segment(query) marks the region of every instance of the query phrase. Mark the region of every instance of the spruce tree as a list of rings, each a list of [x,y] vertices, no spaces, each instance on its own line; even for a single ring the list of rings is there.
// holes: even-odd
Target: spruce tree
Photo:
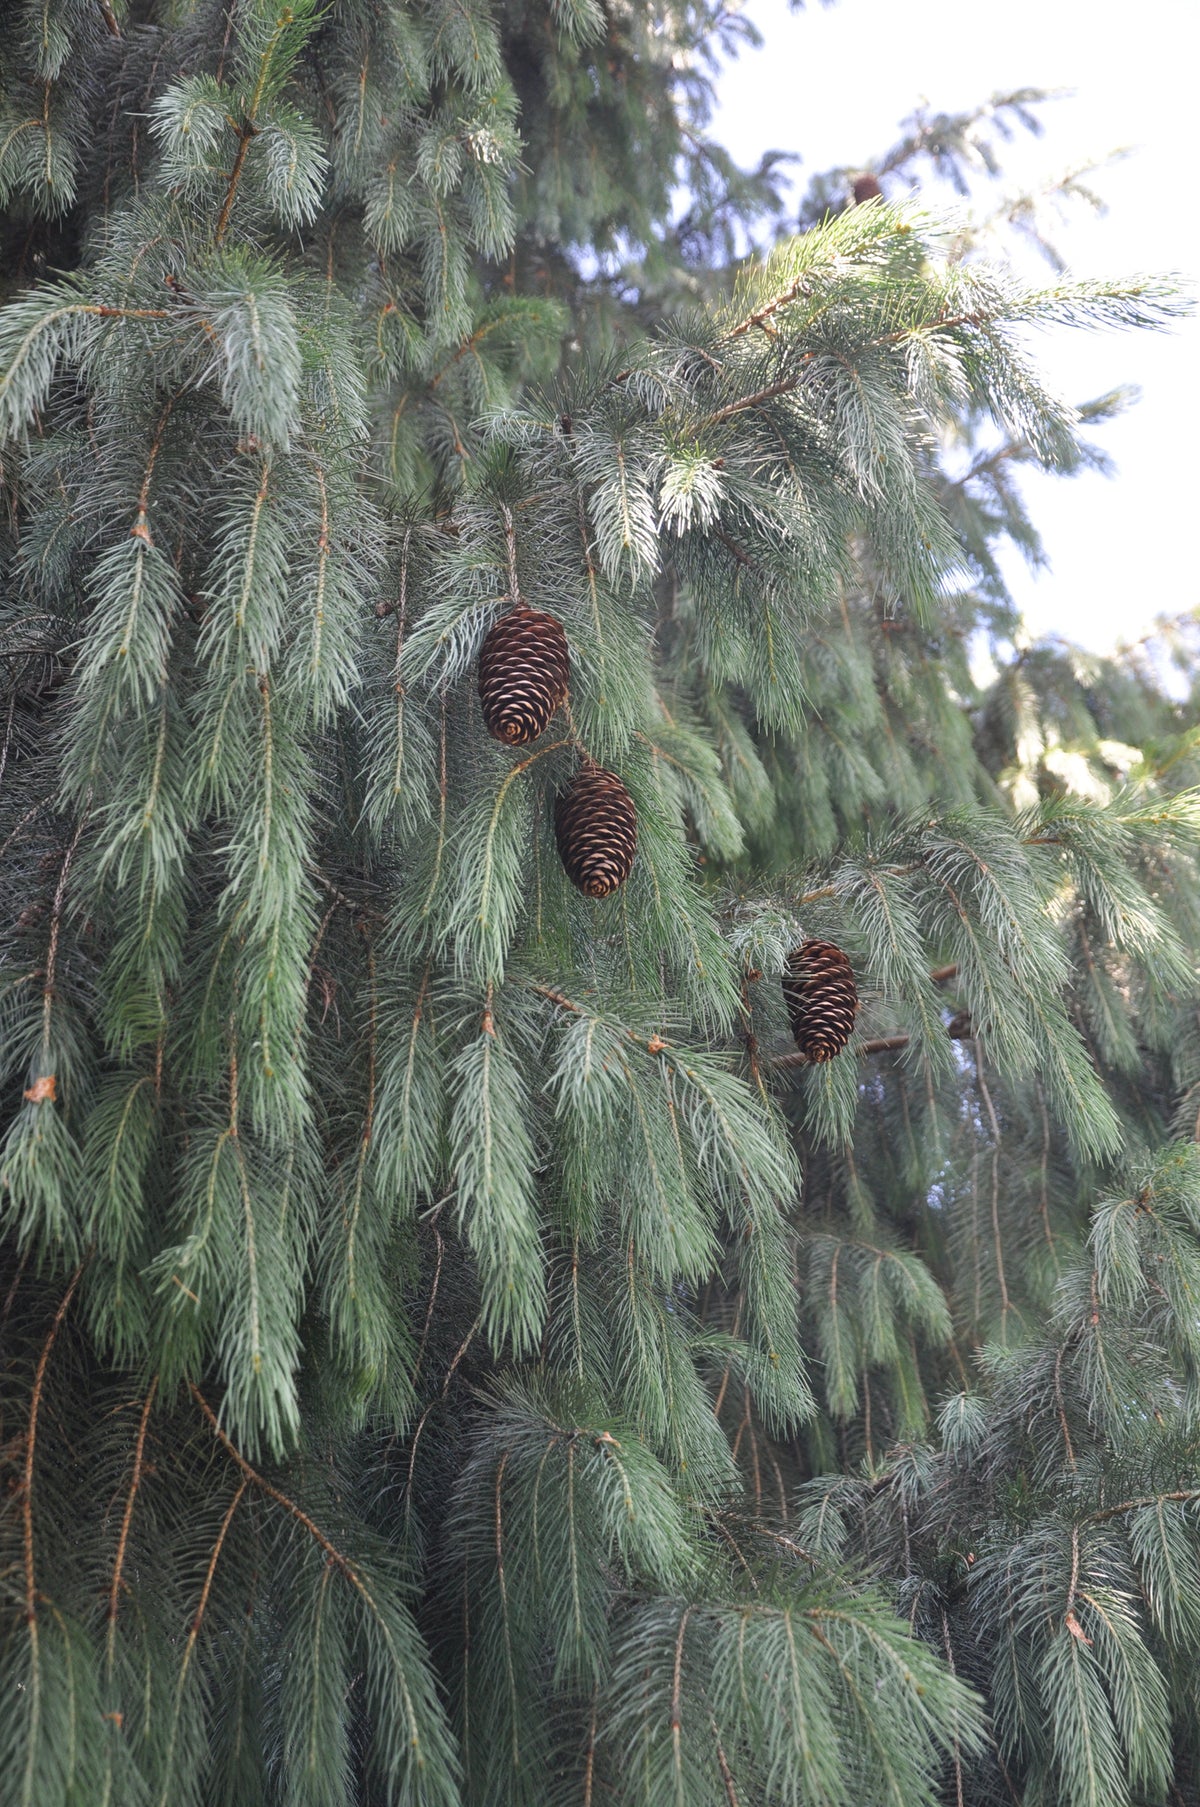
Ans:
[[[1027,353],[1031,325],[1163,324],[1182,304],[1154,281],[1024,284],[900,194],[925,156],[960,170],[984,115],[923,122],[874,169],[822,177],[791,228],[776,158],[745,174],[705,135],[709,60],[736,29],[719,7],[493,6],[482,0],[16,0],[0,18],[0,564],[3,1315],[0,1798],[27,1807],[381,1803],[708,1807],[801,1802],[1102,1807],[1200,1800],[1199,1223],[1198,736],[1146,666],[1021,646],[996,557],[1004,535],[1037,554],[1012,473],[1030,459],[1068,473],[1095,462],[1090,420],[1049,393]],[[980,692],[966,662],[976,636],[992,635],[1000,674]],[[734,270],[751,230],[775,246]]]

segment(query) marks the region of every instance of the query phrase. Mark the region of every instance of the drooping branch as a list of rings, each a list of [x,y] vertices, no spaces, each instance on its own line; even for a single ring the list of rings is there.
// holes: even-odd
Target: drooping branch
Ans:
[[[249,1482],[285,1509],[309,1534],[324,1552],[329,1561],[355,1585],[361,1587],[361,1579],[351,1560],[335,1547],[306,1512],[298,1504],[267,1480],[241,1453],[220,1424],[210,1405],[193,1382],[188,1381],[189,1391],[219,1442]]]
[[[554,988],[531,982],[528,989],[552,1002],[559,1008],[575,1015],[586,1016],[590,1014],[585,1006],[572,1000]],[[657,1034],[648,1038],[631,1029],[622,1026],[621,1033],[628,1039],[652,1055],[658,1055],[670,1049],[672,1044]]]
[[[108,1650],[108,1666],[111,1671],[116,1619],[118,1615],[123,1572],[135,1502],[144,1471],[144,1453],[149,1419],[158,1386],[159,1376],[155,1375],[148,1390],[141,1414],[135,1448],[133,1469],[115,1556],[107,1610],[108,1626],[107,1640]]]
[[[37,1597],[32,1511],[34,1464],[37,1430],[46,1372],[53,1347],[86,1263],[82,1261],[75,1270],[53,1319],[42,1349],[35,1372],[26,1435],[21,1484],[21,1498],[25,1592],[25,1614],[27,1623],[33,1625],[36,1619]]]
[[[216,1571],[233,1518],[249,1483],[244,1476],[239,1483],[223,1517],[207,1563],[198,1604],[189,1627],[176,1684],[175,1699],[168,1744],[167,1762],[164,1767],[165,1783],[157,1807],[169,1807],[172,1767],[183,1703],[183,1696],[191,1661],[206,1612]]]

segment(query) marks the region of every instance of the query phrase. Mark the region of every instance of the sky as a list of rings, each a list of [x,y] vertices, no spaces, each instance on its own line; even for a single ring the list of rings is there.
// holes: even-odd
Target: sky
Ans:
[[[1056,241],[1074,275],[1177,274],[1200,293],[1200,221],[1193,136],[1200,12],[1195,0],[1140,0],[1135,8],[1090,0],[1007,0],[1000,6],[965,0],[853,0],[792,14],[784,0],[750,0],[745,10],[765,38],[762,50],[746,50],[719,75],[713,134],[746,166],[768,148],[797,151],[804,157],[797,181],[828,167],[867,164],[896,141],[900,121],[923,102],[936,111],[966,108],[999,91],[1023,86],[1072,91],[1042,108],[1045,133],[1004,146],[1005,174],[978,194],[978,211],[1030,181],[1120,149],[1132,152],[1091,180],[1108,207],[1104,218],[1074,208]],[[1053,386],[1076,403],[1129,383],[1142,391],[1136,408],[1093,434],[1118,465],[1114,479],[1088,472],[1068,481],[1029,473],[1022,482],[1050,560],[1050,569],[1031,574],[1017,554],[1006,561],[1006,575],[1033,634],[1058,634],[1100,653],[1148,633],[1156,616],[1200,608],[1200,569],[1187,523],[1200,517],[1195,436],[1200,427],[1200,312],[1168,333],[1059,331],[1039,335],[1034,348]],[[1035,281],[1053,280],[1048,264],[1024,264]]]

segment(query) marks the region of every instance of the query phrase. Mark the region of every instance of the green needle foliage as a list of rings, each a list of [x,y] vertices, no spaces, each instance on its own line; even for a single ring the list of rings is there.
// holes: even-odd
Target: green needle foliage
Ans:
[[[1199,1801],[1200,1019],[1200,737],[1157,679],[1153,645],[1119,665],[1021,641],[1000,575],[1000,540],[1040,552],[1013,474],[1031,459],[1068,474],[1103,462],[1083,436],[1120,398],[1074,410],[1046,389],[1027,350],[1033,326],[1163,326],[1184,304],[1156,281],[1023,284],[897,190],[925,159],[959,182],[995,162],[987,125],[1032,119],[1028,92],[917,126],[877,167],[887,193],[847,207],[849,172],[831,172],[789,223],[778,155],[743,173],[705,135],[712,59],[751,32],[716,7],[496,6],[476,0],[13,0],[0,17],[0,1464],[0,1802],[18,1807],[587,1807],[1138,1806]],[[571,645],[571,705],[528,747],[488,739],[474,685],[482,637],[518,601],[556,614]],[[620,775],[639,812],[633,874],[602,902],[571,889],[554,846],[554,799],[587,754]],[[816,1068],[791,1051],[778,978],[806,935],[846,948],[863,1004],[849,1049]],[[967,654],[985,641],[998,673],[978,689]],[[1196,667],[1184,624],[1171,640],[1185,684]],[[1035,199],[1006,217],[1040,236]],[[752,231],[770,248],[734,269]]]

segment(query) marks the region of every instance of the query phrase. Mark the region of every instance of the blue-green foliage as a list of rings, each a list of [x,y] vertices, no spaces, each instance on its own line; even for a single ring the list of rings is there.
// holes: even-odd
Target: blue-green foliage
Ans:
[[[1082,469],[1081,418],[1044,388],[1024,349],[1029,324],[1163,324],[1182,303],[1154,281],[1020,286],[911,203],[832,209],[730,281],[718,264],[743,228],[780,210],[774,161],[747,175],[702,137],[709,10],[386,0],[14,0],[0,24],[0,834],[5,892],[0,946],[2,1449],[9,1499],[0,1533],[0,1802],[26,1806],[620,1803],[643,1807],[992,1801],[1000,1773],[1031,1807],[1143,1807],[1196,1762],[1197,1178],[1191,1154],[1160,1147],[1196,1124],[1197,748],[1154,685],[1018,658],[984,697],[966,669],[970,635],[1007,629],[992,541],[1033,532],[1005,488],[1008,461]],[[519,601],[553,612],[571,645],[570,703],[530,747],[489,740],[474,689],[483,635]],[[638,811],[630,880],[601,902],[571,888],[554,845],[554,801],[586,756],[620,774]],[[851,954],[862,1006],[848,1050],[816,1067],[791,1052],[778,979],[803,936],[833,938]],[[952,481],[940,455],[1006,436]],[[681,174],[696,217],[668,223]]]

